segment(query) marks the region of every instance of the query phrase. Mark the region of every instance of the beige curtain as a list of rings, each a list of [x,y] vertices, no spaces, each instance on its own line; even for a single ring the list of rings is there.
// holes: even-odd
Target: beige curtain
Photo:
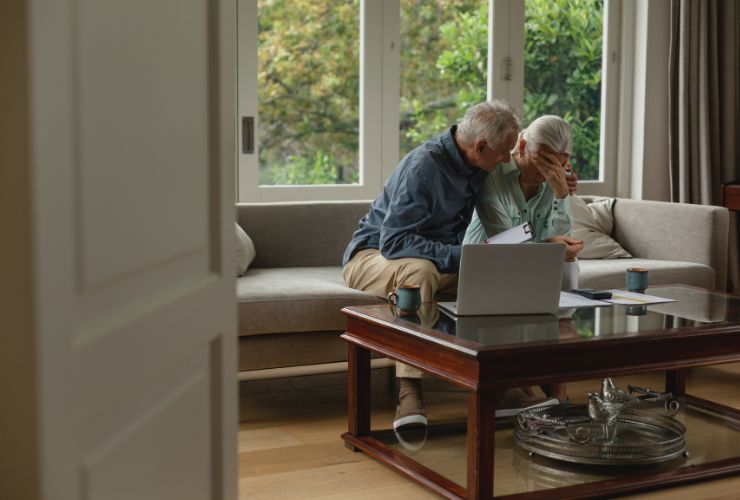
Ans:
[[[720,204],[720,184],[740,179],[740,159],[738,148],[740,141],[740,4],[734,0],[671,0],[671,23],[669,69],[670,86],[669,90],[670,150],[669,156],[671,195],[672,201],[701,204]],[[730,290],[740,291],[740,257],[738,253],[739,215],[731,212],[728,286]]]

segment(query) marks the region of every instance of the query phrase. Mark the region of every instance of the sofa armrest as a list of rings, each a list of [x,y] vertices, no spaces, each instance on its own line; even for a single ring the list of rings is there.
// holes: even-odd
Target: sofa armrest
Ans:
[[[627,251],[640,258],[694,262],[712,267],[715,271],[715,288],[722,290],[726,289],[727,271],[729,216],[728,210],[722,207],[626,199],[617,199],[614,208],[614,231],[613,236]]]

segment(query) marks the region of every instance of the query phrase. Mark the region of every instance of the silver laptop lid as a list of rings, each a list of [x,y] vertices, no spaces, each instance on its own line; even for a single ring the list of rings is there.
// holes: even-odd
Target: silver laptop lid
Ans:
[[[565,254],[565,245],[557,243],[530,243],[526,244],[489,244],[463,245],[458,287],[456,315],[527,314],[552,313],[558,310],[559,294],[562,284],[563,263]]]

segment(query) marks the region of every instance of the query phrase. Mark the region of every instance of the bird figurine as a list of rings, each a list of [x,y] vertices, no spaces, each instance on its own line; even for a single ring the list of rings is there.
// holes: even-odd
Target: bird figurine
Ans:
[[[616,387],[611,378],[603,378],[602,383],[601,396],[604,401],[626,405],[630,405],[637,402],[637,398],[634,396]]]
[[[602,380],[602,388],[600,393],[588,393],[588,413],[592,421],[602,424],[605,442],[611,442],[616,436],[616,429],[615,424],[620,414],[627,408],[636,404],[639,400],[635,397],[615,387],[610,377]]]

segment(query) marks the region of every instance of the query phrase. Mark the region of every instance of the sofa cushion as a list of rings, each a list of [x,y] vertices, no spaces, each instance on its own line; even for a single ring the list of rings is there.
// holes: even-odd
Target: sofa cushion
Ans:
[[[611,237],[614,226],[614,219],[612,210],[615,200],[610,198],[595,200],[590,203],[575,195],[571,202],[571,210],[573,221],[573,228],[572,233],[575,238],[582,239],[585,243],[584,249],[579,253],[579,259],[603,259],[626,258],[633,257],[620,244]]]
[[[257,253],[253,266],[259,268],[325,266],[341,266],[343,254],[361,218],[368,212],[371,201],[329,201],[321,202],[250,203],[237,205],[237,221],[253,240]]]
[[[236,276],[242,276],[254,259],[256,255],[254,245],[251,239],[239,225],[238,223],[235,223],[236,229]]]
[[[634,267],[643,267],[649,269],[649,281],[650,285],[667,284],[682,284],[714,289],[715,272],[711,267],[700,264],[688,262],[632,258],[634,259],[597,260],[579,260],[580,271],[579,286],[598,289],[608,289],[613,288],[624,289],[627,268]]]
[[[341,266],[321,267],[252,268],[247,271],[244,277],[237,279],[237,298],[239,314],[239,335],[252,335],[268,333],[327,331],[337,331],[346,329],[346,317],[339,311],[346,306],[379,303],[384,302],[371,294],[349,288],[344,284]]]

